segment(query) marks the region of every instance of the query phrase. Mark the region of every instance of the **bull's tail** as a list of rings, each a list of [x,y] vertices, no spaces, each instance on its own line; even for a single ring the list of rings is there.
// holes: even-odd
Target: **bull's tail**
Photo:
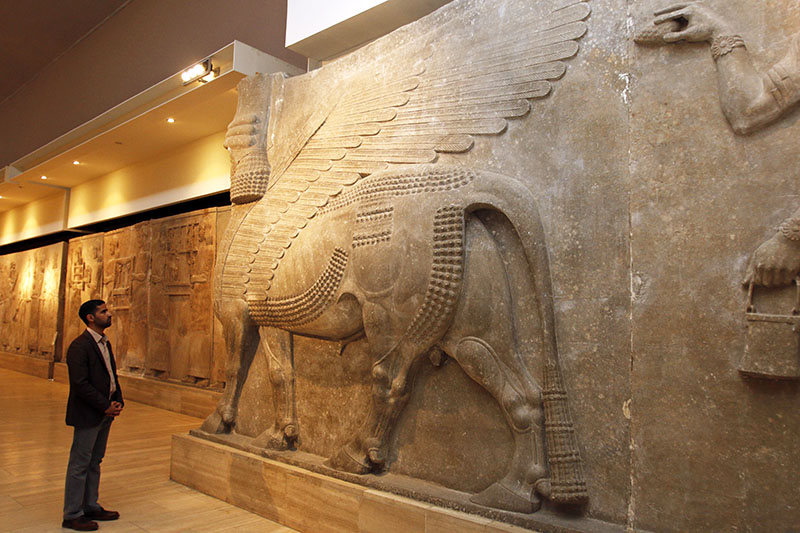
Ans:
[[[539,327],[533,332],[523,324],[517,324],[519,332],[529,331],[529,337],[540,337],[536,339],[526,339],[529,344],[538,345],[543,352],[544,369],[530,369],[532,375],[543,375],[543,403],[545,422],[545,435],[550,476],[548,490],[545,483],[537,486],[544,496],[557,503],[580,504],[588,500],[584,469],[572,420],[558,357],[549,261],[544,232],[533,195],[522,183],[506,176],[486,173],[481,179],[473,182],[470,187],[468,210],[499,211],[510,224],[525,254],[527,265],[522,266],[520,275],[527,276],[532,281],[535,302],[531,311],[537,314]],[[525,321],[525,311],[519,308],[515,320]],[[523,298],[516,297],[515,308]]]

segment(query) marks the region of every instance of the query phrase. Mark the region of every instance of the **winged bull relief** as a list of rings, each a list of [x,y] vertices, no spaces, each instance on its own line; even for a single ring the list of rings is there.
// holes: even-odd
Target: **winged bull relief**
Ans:
[[[237,112],[225,138],[232,160],[231,195],[234,213],[220,245],[216,271],[215,312],[223,325],[228,355],[226,388],[215,412],[203,423],[202,432],[219,433],[235,432],[238,402],[250,362],[248,341],[257,336],[269,360],[275,418],[273,426],[253,441],[256,446],[292,450],[300,433],[294,399],[293,336],[310,336],[344,343],[365,337],[372,359],[373,398],[360,430],[327,463],[333,468],[362,475],[386,468],[388,438],[410,394],[416,365],[426,355],[435,363],[448,355],[496,399],[514,436],[513,456],[505,476],[471,498],[480,505],[520,512],[538,511],[542,498],[573,504],[587,501],[586,485],[558,362],[548,255],[534,197],[522,181],[492,172],[438,163],[438,154],[469,152],[477,136],[504,134],[509,118],[536,120],[531,103],[548,95],[553,82],[566,74],[564,60],[576,55],[590,10],[586,1],[564,0],[520,6],[500,33],[490,28],[474,28],[468,55],[456,29],[468,26],[463,11],[426,42],[410,40],[379,62],[369,60],[370,49],[343,67],[336,63],[297,78],[257,75],[241,81]],[[313,111],[292,114],[292,105],[315,98]],[[469,63],[454,63],[454,57],[468,57]]]

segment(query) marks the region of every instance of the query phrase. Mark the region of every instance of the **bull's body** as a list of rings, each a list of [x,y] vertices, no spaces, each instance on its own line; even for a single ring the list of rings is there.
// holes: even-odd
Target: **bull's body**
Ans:
[[[415,366],[423,355],[449,355],[498,401],[513,432],[515,448],[508,475],[472,499],[480,504],[523,512],[538,510],[540,496],[564,489],[548,477],[541,384],[548,364],[557,369],[549,270],[543,232],[531,192],[517,181],[497,174],[436,165],[422,165],[375,173],[331,198],[298,232],[277,262],[260,255],[247,221],[257,216],[257,205],[235,222],[218,262],[217,280],[224,286],[218,291],[214,309],[223,325],[230,354],[226,390],[217,411],[203,425],[207,431],[228,431],[235,420],[237,403],[246,369],[239,364],[246,360],[248,331],[257,328],[269,359],[274,395],[275,425],[255,441],[263,446],[289,448],[299,432],[295,412],[291,335],[303,335],[342,342],[365,335],[373,358],[373,402],[360,430],[328,463],[335,468],[363,474],[384,465],[386,440],[409,395]],[[586,492],[567,487],[563,501],[581,501]],[[579,476],[569,482],[581,489],[583,481]],[[243,277],[240,271],[246,263],[249,274]],[[258,274],[265,269],[272,270],[267,278]]]

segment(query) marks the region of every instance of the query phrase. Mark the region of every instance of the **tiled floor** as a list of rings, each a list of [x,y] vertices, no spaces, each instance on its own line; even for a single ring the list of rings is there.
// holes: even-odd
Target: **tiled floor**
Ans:
[[[199,419],[127,401],[124,412],[113,424],[101,480],[100,501],[106,508],[117,510],[122,514],[118,521],[100,523],[100,530],[110,532],[244,532],[285,533],[293,530],[173,482],[169,480],[170,437],[173,433],[184,432],[199,425]],[[0,368],[0,532],[44,532],[65,531],[60,528],[64,478],[72,432],[63,422],[69,386]]]

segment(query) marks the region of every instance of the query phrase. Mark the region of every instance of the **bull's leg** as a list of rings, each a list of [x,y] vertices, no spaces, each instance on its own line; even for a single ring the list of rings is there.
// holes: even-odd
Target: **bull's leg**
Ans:
[[[295,378],[293,356],[293,342],[291,333],[277,328],[261,327],[259,331],[263,348],[269,362],[269,372],[272,389],[274,414],[275,418],[274,425],[263,433],[253,442],[255,446],[281,450],[291,448],[297,439],[299,432],[296,413],[295,390]]]
[[[540,497],[547,492],[547,471],[544,444],[542,393],[530,370],[541,364],[542,350],[538,340],[541,336],[541,324],[533,306],[524,298],[535,298],[533,289],[528,286],[530,274],[514,276],[513,263],[504,261],[503,252],[513,243],[496,241],[502,232],[491,233],[479,219],[473,218],[467,224],[468,245],[465,255],[465,274],[462,297],[450,328],[441,341],[439,346],[457,362],[471,378],[486,389],[497,401],[512,432],[514,449],[509,468],[505,476],[471,499],[475,502],[490,507],[528,513],[537,510],[541,504]]]
[[[215,313],[222,324],[227,354],[226,369],[226,384],[216,409],[204,422],[200,429],[210,433],[218,433],[229,432],[234,424],[237,412],[238,401],[257,347],[258,332],[256,324],[250,318],[246,302],[242,300],[215,301]]]
[[[543,483],[536,483],[545,478],[546,472],[542,430],[543,414],[540,390],[524,371],[507,364],[515,358],[501,357],[485,340],[474,337],[466,337],[445,349],[460,365],[470,377],[485,388],[498,402],[512,430],[514,441],[514,449],[511,464],[505,477],[470,499],[474,502],[485,506],[526,513],[530,513],[539,509],[541,502],[537,491],[544,490]]]
[[[340,470],[361,474],[378,469],[386,462],[386,441],[410,395],[411,384],[419,357],[427,349],[398,339],[403,336],[397,333],[404,330],[400,324],[378,304],[366,303],[363,307],[365,332],[370,345],[370,352],[377,357],[372,369],[373,395],[369,411],[356,435],[332,457],[327,462],[328,466]]]
[[[414,363],[419,359],[418,354],[404,357],[399,353],[391,353],[385,360],[373,366],[372,374],[373,382],[373,395],[370,410],[356,435],[335,455],[328,460],[327,464],[333,468],[354,473],[361,474],[380,469],[386,461],[386,442],[398,418],[409,398],[415,367]]]

